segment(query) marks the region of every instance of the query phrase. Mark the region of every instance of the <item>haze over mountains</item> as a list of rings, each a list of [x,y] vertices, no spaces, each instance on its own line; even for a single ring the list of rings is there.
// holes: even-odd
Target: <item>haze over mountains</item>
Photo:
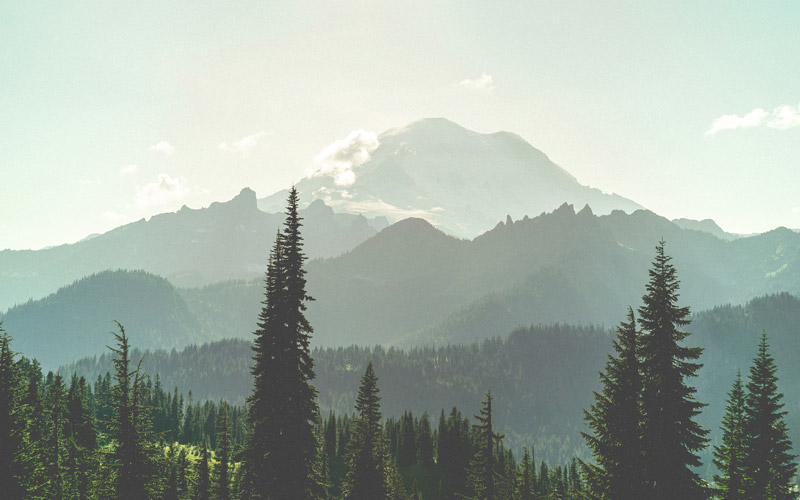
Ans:
[[[613,325],[619,322],[628,306],[640,303],[655,243],[664,237],[682,281],[681,302],[697,310],[728,303],[742,303],[756,296],[784,291],[800,295],[800,234],[781,228],[758,236],[725,241],[703,232],[685,229],[648,211],[639,211],[629,215],[619,211],[601,217],[567,205],[534,219],[505,223],[469,242],[448,236],[421,219],[409,219],[393,225],[339,257],[308,262],[308,291],[315,299],[306,312],[315,330],[314,345],[321,346],[393,344],[407,347],[468,342],[506,333],[519,326],[556,323]],[[96,344],[98,354],[104,347],[96,341],[108,333],[111,319],[130,318],[129,331],[143,330],[136,344],[144,348],[172,347],[229,337],[250,338],[263,294],[261,279],[213,284],[202,288],[176,289],[167,281],[153,276],[145,281],[136,273],[118,272],[89,277],[43,300],[10,309],[2,319],[7,329],[13,332],[19,349],[47,363],[62,363],[74,358],[70,354]],[[150,303],[151,311],[137,303],[143,292],[126,293],[127,289],[139,290],[143,281],[154,289],[152,295],[170,298]],[[155,330],[143,316],[171,319]]]
[[[31,298],[40,298],[82,277],[105,270],[126,269],[132,270],[141,269],[164,277],[177,286],[199,286],[230,279],[250,279],[263,275],[268,250],[284,217],[282,210],[272,213],[265,213],[257,209],[255,192],[246,187],[232,200],[196,210],[184,207],[177,212],[160,214],[147,220],[143,219],[76,243],[36,251],[26,250],[5,250],[0,253],[0,311]],[[359,215],[336,214],[319,200],[303,210],[306,251],[310,258],[336,256],[372,236],[388,224],[384,219],[369,219]]]
[[[669,220],[645,210],[624,213],[639,207],[634,202],[585,187],[519,137],[511,133],[477,134],[444,119],[427,119],[373,138],[356,135],[320,161],[322,172],[297,184],[309,204],[302,212],[308,265],[308,292],[317,299],[307,312],[315,331],[314,345],[386,344],[412,346],[467,342],[506,333],[519,326],[555,323],[615,325],[628,305],[639,303],[655,244],[663,237],[683,280],[682,302],[698,310],[728,303],[740,304],[756,296],[777,292],[800,294],[800,234],[783,228],[747,238],[725,233],[713,221]],[[254,191],[245,189],[233,200],[197,210],[187,208],[130,224],[78,243],[36,251],[0,251],[0,311],[18,302],[0,318],[15,337],[18,349],[48,364],[68,362],[90,345],[101,351],[113,318],[127,323],[131,332],[141,330],[137,345],[144,348],[170,348],[229,337],[249,338],[260,306],[267,253],[282,218],[283,192],[258,201]],[[470,240],[452,236],[480,231],[483,226],[494,228]],[[407,218],[386,228],[389,219],[412,213],[425,217]],[[29,304],[25,300],[55,294]],[[147,274],[117,271],[143,269]],[[369,215],[334,212],[332,208]]]

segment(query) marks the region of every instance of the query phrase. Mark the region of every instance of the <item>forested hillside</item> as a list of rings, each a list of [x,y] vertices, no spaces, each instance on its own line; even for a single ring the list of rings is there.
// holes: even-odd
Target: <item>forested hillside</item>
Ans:
[[[368,361],[372,360],[381,374],[386,415],[400,416],[405,409],[433,414],[453,406],[466,409],[488,387],[496,394],[497,425],[509,436],[509,443],[532,444],[549,460],[561,461],[584,449],[577,435],[583,425],[579,410],[587,406],[598,383],[597,375],[610,348],[609,332],[601,328],[558,325],[521,328],[508,335],[470,344],[405,350],[374,347],[319,348],[313,352],[318,376],[315,384],[320,391],[319,401],[323,408],[346,412],[354,400],[359,378]],[[737,370],[746,371],[754,354],[760,332],[767,331],[779,369],[781,388],[787,395],[791,435],[800,443],[800,401],[790,388],[800,386],[800,368],[793,357],[800,347],[800,300],[788,293],[757,298],[741,306],[725,306],[695,313],[689,326],[691,344],[705,347],[697,383],[699,400],[709,404],[699,420],[716,435],[728,388]],[[241,403],[250,391],[250,375],[247,371],[252,356],[248,340],[225,340],[174,352],[158,351],[146,353],[144,367],[151,373],[159,373],[166,387],[177,386],[183,391],[191,390],[197,399],[217,399],[223,397]],[[91,379],[107,370],[108,355],[81,360],[60,370],[65,375],[74,371]]]

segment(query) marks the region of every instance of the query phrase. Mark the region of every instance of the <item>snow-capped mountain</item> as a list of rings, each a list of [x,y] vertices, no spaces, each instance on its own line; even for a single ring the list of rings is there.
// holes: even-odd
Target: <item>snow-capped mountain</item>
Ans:
[[[471,238],[491,228],[508,215],[515,219],[550,211],[566,202],[581,207],[588,204],[596,214],[605,214],[617,209],[629,212],[643,207],[633,201],[580,184],[575,178],[519,136],[508,132],[482,134],[468,130],[446,119],[436,118],[417,121],[405,127],[389,130],[377,136],[361,131],[333,144],[317,158],[317,170],[296,185],[305,204],[319,198],[339,212],[358,213],[370,216],[383,216],[395,221],[410,217],[424,218],[438,228],[454,236]],[[259,208],[265,211],[279,211],[285,201],[286,191],[281,191],[259,201]]]

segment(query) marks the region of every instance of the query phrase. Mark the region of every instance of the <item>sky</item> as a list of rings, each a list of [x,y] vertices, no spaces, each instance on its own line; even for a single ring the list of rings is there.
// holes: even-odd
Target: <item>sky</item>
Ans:
[[[32,0],[0,3],[0,249],[33,249],[74,241],[153,214],[228,200],[248,186],[264,197],[308,175],[321,151],[357,130],[375,134],[426,117],[445,117],[477,132],[511,131],[523,137],[584,184],[623,195],[668,218],[714,219],[725,230],[742,233],[763,232],[779,226],[800,227],[800,2],[705,1],[436,1],[222,1],[56,2]]]

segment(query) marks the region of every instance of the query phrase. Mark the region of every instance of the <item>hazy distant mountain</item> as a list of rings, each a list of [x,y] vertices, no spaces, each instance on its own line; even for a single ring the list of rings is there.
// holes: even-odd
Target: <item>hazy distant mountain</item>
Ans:
[[[551,211],[565,202],[580,206],[588,204],[599,213],[608,213],[615,208],[630,212],[643,207],[630,200],[582,185],[571,175],[519,136],[508,132],[482,134],[471,131],[445,119],[422,119],[403,128],[389,130],[378,136],[379,145],[365,162],[352,168],[350,177],[341,176],[341,170],[333,170],[330,175],[316,174],[299,182],[297,187],[305,204],[320,198],[337,211],[385,217],[395,221],[411,217],[423,218],[449,234],[464,238],[472,238],[484,232],[508,215],[515,219]],[[267,211],[278,210],[285,199],[287,192],[281,191],[259,201],[259,207]]]
[[[705,232],[682,229],[668,220],[646,211],[595,216],[587,207],[577,213],[567,204],[549,214],[496,225],[494,229],[471,241],[449,237],[422,219],[408,219],[389,227],[339,257],[308,262],[308,291],[315,299],[306,312],[315,329],[314,344],[323,346],[393,344],[402,346],[461,343],[503,334],[519,326],[554,323],[615,325],[623,318],[627,306],[639,306],[656,244],[663,237],[682,283],[680,302],[697,311],[726,303],[740,304],[759,295],[785,291],[800,295],[800,234],[781,228],[757,236],[725,241]],[[164,347],[231,337],[251,337],[264,290],[261,280],[223,282],[199,288],[172,290],[182,303],[174,302],[180,311],[188,310],[193,322],[187,327],[194,333],[186,338],[181,330],[165,327]],[[17,338],[39,339],[58,329],[79,333],[91,316],[104,332],[116,312],[102,310],[91,293],[87,293],[71,307],[76,311],[68,325],[49,309],[57,300],[53,297],[13,309],[3,319],[7,330]],[[66,334],[35,348],[52,353],[53,359],[68,361],[66,344],[71,342],[101,350],[103,346],[83,342],[84,337]],[[124,295],[128,282],[119,279],[114,292]],[[148,309],[132,301],[128,306],[144,315]],[[89,289],[95,277],[83,281],[80,286]],[[158,287],[170,285],[165,280],[158,280]],[[184,319],[183,311],[172,316]],[[92,311],[89,317],[79,311]]]
[[[250,279],[262,275],[266,268],[267,254],[279,226],[285,218],[281,209],[276,213],[264,213],[257,208],[256,193],[246,188],[232,200],[196,210],[185,207],[174,213],[166,213],[125,225],[101,235],[96,235],[76,243],[35,251],[0,251],[0,311],[14,304],[41,297],[84,276],[108,269],[142,269],[165,277],[178,286],[197,286],[228,279]],[[387,225],[385,220],[368,220],[362,216],[335,213],[320,200],[301,211],[305,226],[303,232],[309,257],[332,257],[352,248]]]
[[[671,221],[683,229],[688,229],[706,232],[724,240],[732,240],[745,236],[739,234],[729,233],[725,232],[716,222],[710,219],[698,220],[679,218]]]

